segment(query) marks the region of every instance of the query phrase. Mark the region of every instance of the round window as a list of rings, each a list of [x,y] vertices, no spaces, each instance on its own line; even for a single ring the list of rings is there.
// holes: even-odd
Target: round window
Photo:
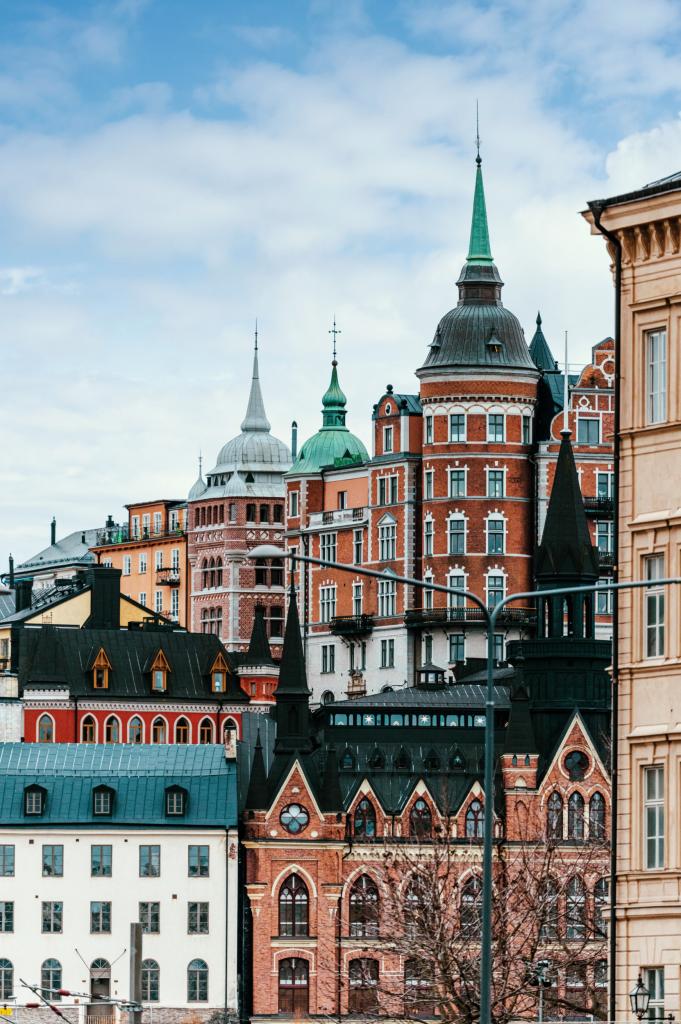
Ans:
[[[309,822],[309,815],[306,809],[298,804],[290,804],[281,811],[280,820],[285,829],[290,833],[295,835],[303,831]]]
[[[385,406],[385,413],[386,415],[390,415],[392,411],[391,403],[387,402]]]
[[[581,751],[574,750],[567,755],[564,762],[564,767],[572,781],[578,781],[584,779],[589,767],[589,758]]]

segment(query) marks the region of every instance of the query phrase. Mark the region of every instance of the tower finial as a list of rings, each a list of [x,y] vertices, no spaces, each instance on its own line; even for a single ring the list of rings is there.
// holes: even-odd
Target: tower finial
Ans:
[[[568,408],[569,392],[569,379],[568,375],[569,371],[568,354],[568,332],[566,329],[565,334],[565,355],[564,359],[565,365],[564,392],[563,427],[562,434],[570,435],[569,424]]]
[[[333,365],[336,365],[337,361],[336,345],[337,341],[337,337],[342,331],[337,328],[335,314],[334,315],[333,322],[333,326],[328,333],[333,335]]]
[[[202,473],[202,453],[200,449],[198,458],[199,472],[199,477],[201,477]]]
[[[476,158],[476,162],[478,166],[481,164],[480,147],[481,142],[480,138],[479,129],[479,103],[476,98],[476,149],[477,153]]]
[[[256,316],[255,320],[254,341],[254,349],[257,354],[258,351],[258,320]]]

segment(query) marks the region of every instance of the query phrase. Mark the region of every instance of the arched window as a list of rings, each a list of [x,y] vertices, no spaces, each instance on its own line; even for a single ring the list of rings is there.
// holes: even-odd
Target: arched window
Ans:
[[[152,724],[152,735],[151,742],[155,744],[162,744],[166,742],[166,722],[161,718],[156,718]]]
[[[484,809],[480,800],[474,798],[471,802],[466,812],[465,825],[466,838],[482,838],[484,834]]]
[[[355,837],[374,838],[376,835],[376,816],[374,807],[371,801],[365,797],[360,800],[356,807],[354,815],[354,833]]]
[[[160,997],[160,970],[158,962],[152,959],[146,959],[142,961],[141,969],[142,985],[142,1000],[146,1002],[158,1002]]]
[[[62,989],[62,968],[60,962],[53,958],[43,961],[41,968],[41,986],[43,993],[50,1002],[56,1001],[60,1001],[62,997],[57,990]],[[44,990],[50,990],[47,994]]]
[[[409,818],[410,824],[410,834],[418,838],[426,838],[432,836],[432,817],[430,808],[426,801],[420,798],[415,801],[412,807]]]
[[[596,791],[591,798],[589,804],[589,835],[591,839],[603,839],[605,836],[605,801],[603,795]]]
[[[586,931],[586,912],[584,884],[580,876],[574,876],[569,882],[567,888],[566,911],[567,931],[567,939],[584,939]]]
[[[202,744],[211,744],[213,741],[213,725],[210,719],[205,718],[201,720],[199,731],[199,742]]]
[[[609,891],[609,882],[607,878],[601,878],[595,883],[594,890],[594,907],[593,911],[594,921],[594,934],[595,938],[600,939],[607,937],[607,927],[606,908],[608,903]]]
[[[460,911],[462,932],[467,939],[476,941],[480,939],[481,921],[481,901],[482,889],[480,880],[476,875],[467,879],[461,891]]]
[[[139,744],[143,742],[143,725],[142,720],[136,716],[129,720],[128,727],[128,743],[133,744]]]
[[[558,792],[554,791],[549,798],[547,805],[547,836],[551,839],[563,839],[563,802],[562,798]]]
[[[94,719],[91,715],[87,715],[82,721],[81,726],[81,742],[86,743],[96,743],[96,723]]]
[[[208,1000],[208,967],[204,960],[198,959],[194,959],[189,964],[187,970],[187,1002],[204,1002]]]
[[[223,728],[223,742],[227,742],[230,738],[228,734],[232,733],[235,739],[238,738],[238,731],[236,722],[232,718],[228,718],[225,722]]]
[[[222,586],[223,576],[223,565],[222,560],[219,556],[215,561],[215,586],[220,587]]]
[[[284,936],[307,936],[309,932],[309,900],[307,887],[301,876],[294,872],[286,878],[279,892],[279,935]]]
[[[297,957],[282,959],[279,964],[279,991],[278,1008],[280,1014],[292,1015],[296,1017],[307,1016],[309,1009],[309,966],[307,961]]]
[[[54,742],[54,725],[52,717],[46,714],[40,716],[38,723],[38,742],[45,743],[49,743]]]
[[[186,718],[182,717],[175,722],[175,742],[179,744],[185,744],[189,743],[189,737],[190,733],[189,724]]]
[[[10,960],[4,958],[0,960],[0,999],[7,1000],[11,999],[13,995],[13,966]]]
[[[379,899],[378,890],[372,879],[366,875],[362,875],[353,885],[350,893],[349,926],[350,937],[377,937],[379,930]]]
[[[357,958],[350,961],[349,968],[349,991],[348,1008],[351,1013],[367,1014],[376,1012],[378,1007],[378,982],[379,976],[378,961],[368,958]]]
[[[406,1017],[430,1017],[435,1015],[435,1005],[433,995],[433,985],[432,968],[427,962],[413,958],[408,958],[405,963],[404,980],[404,993],[405,1013]]]
[[[584,800],[580,793],[575,791],[570,796],[568,802],[568,839],[575,840],[584,840]]]
[[[429,918],[427,894],[427,881],[420,874],[414,874],[410,880],[405,891],[404,909],[405,929],[407,935],[416,938],[422,936],[424,926],[428,927]]]
[[[328,705],[334,703],[335,697],[332,691],[327,690],[322,693],[321,701],[322,705]]]
[[[545,941],[551,941],[558,938],[559,928],[559,886],[555,879],[548,877],[539,888],[540,904],[540,940]]]
[[[113,715],[106,719],[104,731],[105,743],[118,743],[120,740],[120,727],[118,719]]]

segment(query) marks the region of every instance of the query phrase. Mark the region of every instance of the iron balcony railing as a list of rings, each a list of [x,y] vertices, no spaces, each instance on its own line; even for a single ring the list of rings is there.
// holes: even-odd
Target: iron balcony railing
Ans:
[[[595,497],[583,497],[584,507],[587,513],[595,514],[612,515],[614,511],[614,501],[612,497]]]
[[[606,571],[611,571],[614,566],[614,552],[605,550],[598,549],[598,561],[600,569]]]
[[[309,527],[314,527],[355,522],[363,522],[367,515],[367,507],[356,507],[343,509],[331,510],[310,514],[308,518],[308,523]]]
[[[430,625],[482,623],[486,620],[482,608],[474,607],[451,607],[453,608],[411,609],[405,611],[404,618],[407,627],[417,628]],[[523,626],[532,624],[536,619],[536,611],[532,608],[518,608],[504,607],[496,620],[502,624]]]
[[[156,532],[152,530],[140,530],[136,532],[130,531],[126,525],[117,529],[105,530],[98,534],[96,544],[92,547],[101,547],[134,542],[154,542],[166,539],[181,539],[186,535],[184,529],[179,527],[173,530]]]
[[[374,627],[374,620],[372,615],[362,614],[355,616],[337,616],[333,618],[330,623],[330,631],[337,635],[365,635],[371,633]]]
[[[179,567],[166,567],[156,569],[156,582],[160,585],[170,585],[175,586],[180,584],[180,571]]]

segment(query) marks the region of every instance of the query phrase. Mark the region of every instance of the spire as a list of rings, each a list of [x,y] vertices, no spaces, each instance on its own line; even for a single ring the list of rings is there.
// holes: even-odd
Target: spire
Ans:
[[[336,353],[337,337],[341,332],[336,325],[336,320],[334,314],[333,326],[329,333],[333,335],[333,351],[331,380],[328,388],[322,399],[323,411],[323,428],[332,427],[344,427],[346,419],[346,409],[347,399],[340,386],[338,378]]]
[[[516,753],[528,754],[539,753],[533,727],[527,691],[524,685],[517,687],[512,694],[509,720],[504,740],[504,751],[511,754]]]
[[[542,319],[539,311],[536,320],[536,329],[529,347],[529,352],[533,362],[538,369],[550,372],[556,372],[556,363],[542,329]]]
[[[554,581],[558,584],[577,580],[586,584],[597,581],[599,574],[597,556],[590,537],[569,431],[561,431],[562,441],[557,461],[554,480],[541,542],[537,555],[536,577],[539,582],[545,584]]]
[[[269,432],[272,427],[266,416],[259,380],[258,355],[258,330],[256,321],[254,336],[254,354],[251,386],[246,416],[241,425],[241,432]]]
[[[246,808],[250,810],[266,810],[269,804],[267,792],[267,775],[265,769],[262,744],[258,729],[246,800]]]
[[[487,266],[493,263],[490,245],[484,188],[481,165],[482,161],[479,152],[479,137],[478,141],[478,150],[476,158],[476,175],[470,238],[467,262],[470,264]]]
[[[303,649],[295,592],[291,587],[278,684],[275,693],[275,706],[274,715],[277,725],[275,753],[305,752],[311,750],[312,740],[310,725],[309,690],[307,685]]]
[[[188,500],[196,500],[206,491],[206,485],[202,475],[202,456],[200,451],[198,459],[198,475],[197,479],[190,489],[188,496]]]
[[[468,255],[457,282],[459,289],[459,305],[465,304],[484,305],[490,304],[501,306],[501,289],[503,285],[498,269],[494,263],[491,251],[484,189],[478,136],[476,140],[477,151],[476,162],[476,174]]]
[[[262,665],[273,665],[274,661],[272,657],[269,642],[266,631],[264,617],[264,608],[258,604],[255,609],[252,631],[248,651],[242,663]]]
[[[306,702],[309,694],[307,683],[303,649],[295,590],[291,586],[289,594],[289,605],[281,658],[278,684],[275,696],[283,694],[300,694],[305,696]]]

